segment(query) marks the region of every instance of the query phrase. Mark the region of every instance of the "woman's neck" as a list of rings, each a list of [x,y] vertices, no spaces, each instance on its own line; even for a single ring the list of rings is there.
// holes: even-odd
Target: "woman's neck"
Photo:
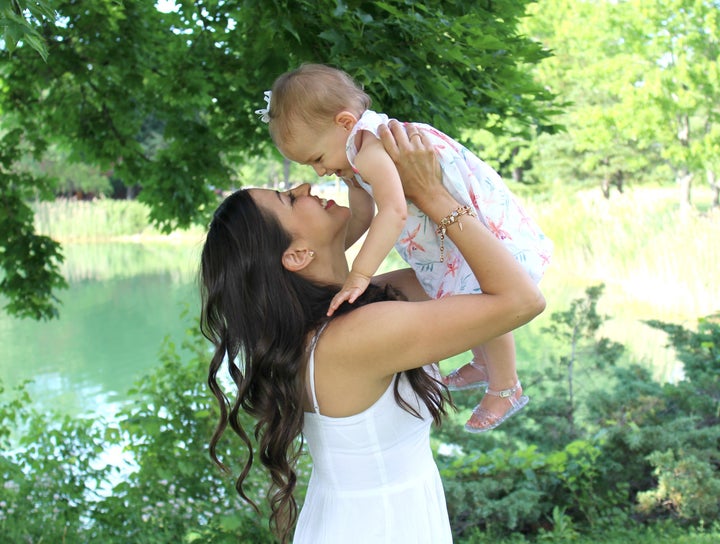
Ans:
[[[305,278],[317,283],[342,286],[349,274],[349,266],[344,251],[341,249],[323,254],[323,252],[317,252],[313,262],[300,272]]]

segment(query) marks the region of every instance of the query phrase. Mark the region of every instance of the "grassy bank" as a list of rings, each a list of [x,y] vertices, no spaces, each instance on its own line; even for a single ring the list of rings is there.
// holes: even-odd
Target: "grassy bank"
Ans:
[[[674,315],[678,312],[689,317],[698,317],[720,310],[720,284],[717,273],[720,256],[720,211],[681,211],[678,206],[676,189],[642,189],[631,189],[620,195],[614,193],[610,199],[604,199],[598,190],[580,192],[544,202],[529,201],[527,205],[556,245],[556,253],[549,277],[558,272],[570,282],[577,278],[595,283],[601,281],[625,295],[625,304],[631,299],[636,306],[644,305],[661,314]],[[705,195],[698,191],[699,209],[703,208],[703,196],[709,201],[709,192]]]
[[[205,230],[198,226],[185,230],[179,230],[168,235],[150,224],[148,207],[138,201],[102,199],[91,201],[81,201],[65,199],[59,199],[52,202],[38,202],[33,207],[35,214],[35,224],[37,231],[62,242],[94,242],[116,240],[166,240],[171,241],[176,239],[191,238],[199,239]]]

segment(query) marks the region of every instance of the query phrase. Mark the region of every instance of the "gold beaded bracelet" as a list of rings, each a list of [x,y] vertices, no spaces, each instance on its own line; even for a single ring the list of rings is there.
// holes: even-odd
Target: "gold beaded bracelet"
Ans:
[[[468,215],[472,217],[478,217],[474,210],[474,209],[469,206],[460,206],[442,219],[438,225],[436,232],[440,237],[440,261],[444,263],[444,242],[447,229],[456,222],[462,232],[462,224],[459,219],[462,215]]]

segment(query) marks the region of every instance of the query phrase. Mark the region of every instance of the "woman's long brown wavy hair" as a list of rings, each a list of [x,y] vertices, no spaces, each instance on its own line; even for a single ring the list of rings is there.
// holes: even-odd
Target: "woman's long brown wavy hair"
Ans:
[[[228,424],[248,448],[246,462],[236,481],[236,488],[240,496],[259,511],[254,501],[246,495],[243,484],[251,469],[255,454],[269,471],[272,481],[269,497],[271,510],[270,525],[283,543],[287,540],[297,519],[298,510],[294,495],[296,483],[295,465],[302,448],[303,409],[306,398],[305,377],[308,337],[327,321],[326,311],[339,286],[315,284],[281,266],[281,257],[292,241],[273,214],[260,210],[246,190],[239,190],[228,197],[216,210],[202,251],[200,277],[202,304],[200,325],[203,335],[213,343],[215,350],[209,367],[208,384],[219,405],[219,421],[210,442],[210,457],[224,470],[229,470],[218,457],[216,447]],[[435,422],[440,423],[448,402],[445,388],[420,368],[404,372],[413,389],[429,410]],[[371,286],[354,305],[344,304],[334,315],[340,315],[362,305],[380,300],[390,300],[402,298],[396,290]],[[224,360],[237,390],[234,400],[230,400],[218,383],[218,373]],[[256,452],[250,439],[250,429],[244,429],[239,418],[242,409],[257,421],[252,432],[257,443]],[[396,381],[395,400],[408,411],[414,411],[398,394]]]

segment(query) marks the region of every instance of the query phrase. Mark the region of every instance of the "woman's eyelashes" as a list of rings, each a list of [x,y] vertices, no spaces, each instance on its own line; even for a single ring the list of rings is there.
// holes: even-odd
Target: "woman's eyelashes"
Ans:
[[[297,198],[292,191],[289,191],[288,194],[290,205],[293,206]]]

